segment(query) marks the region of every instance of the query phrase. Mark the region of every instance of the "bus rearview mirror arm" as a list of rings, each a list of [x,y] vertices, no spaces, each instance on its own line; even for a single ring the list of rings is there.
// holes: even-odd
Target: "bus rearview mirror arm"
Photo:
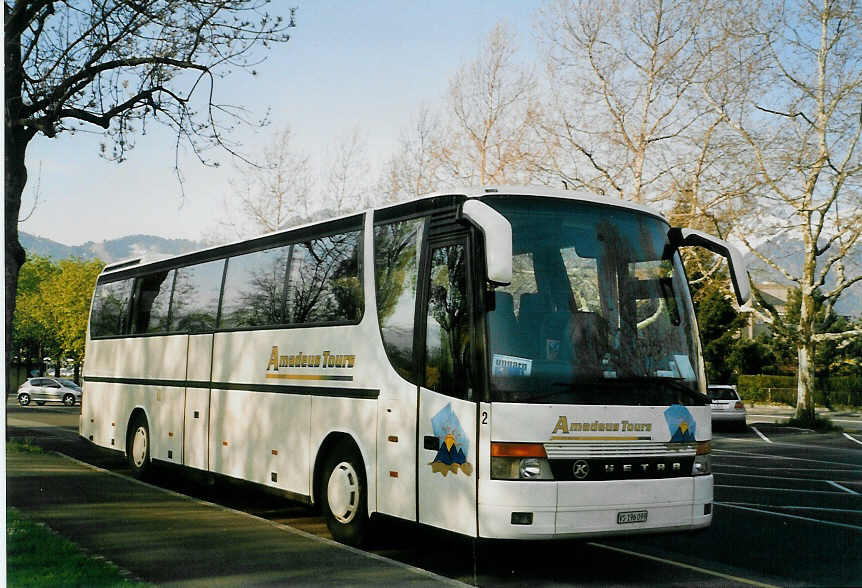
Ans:
[[[740,251],[734,246],[723,240],[703,232],[686,228],[672,228],[669,232],[670,243],[676,248],[683,246],[700,246],[727,259],[731,279],[738,304],[743,307],[750,299],[751,291],[746,266]]]
[[[511,283],[512,277],[512,229],[508,219],[488,205],[478,200],[470,199],[463,203],[460,216],[478,228],[484,236],[485,246],[486,278],[493,285],[505,286]]]

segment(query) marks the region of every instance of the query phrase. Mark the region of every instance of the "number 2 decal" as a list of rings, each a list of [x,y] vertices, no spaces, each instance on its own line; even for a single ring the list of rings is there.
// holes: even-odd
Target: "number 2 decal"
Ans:
[[[487,411],[482,411],[481,416],[481,424],[485,425],[486,424],[487,424],[488,415]]]

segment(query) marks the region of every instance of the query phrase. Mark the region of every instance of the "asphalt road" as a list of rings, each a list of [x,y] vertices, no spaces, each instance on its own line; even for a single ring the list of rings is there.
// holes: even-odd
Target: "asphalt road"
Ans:
[[[679,586],[778,585],[859,585],[862,580],[862,424],[857,413],[831,415],[848,432],[821,434],[779,427],[768,421],[787,416],[774,409],[749,409],[749,426],[745,432],[714,432],[712,465],[715,475],[715,515],[712,527],[696,534],[657,535],[610,540],[539,542],[476,542],[448,533],[391,520],[380,521],[377,538],[367,551],[471,584],[486,586],[524,585]],[[324,522],[314,510],[265,493],[251,486],[209,481],[166,469],[156,482],[163,487],[322,536],[328,536]],[[10,403],[7,407],[10,437],[29,437],[42,446],[121,474],[129,472],[121,455],[95,448],[77,436],[78,408],[50,406],[22,408]]]

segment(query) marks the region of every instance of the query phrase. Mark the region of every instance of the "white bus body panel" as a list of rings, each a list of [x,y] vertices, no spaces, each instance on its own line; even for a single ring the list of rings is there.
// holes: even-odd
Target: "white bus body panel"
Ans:
[[[131,383],[87,382],[80,423],[81,435],[99,445],[124,451],[128,420],[134,408],[141,408],[145,411],[151,430],[151,457],[181,464],[182,456],[183,416],[185,399],[183,387],[135,384],[133,380],[144,379],[176,382],[185,380],[188,343],[188,335],[121,339],[93,340],[88,341],[86,371],[88,378],[124,378]]]
[[[573,537],[701,528],[710,525],[711,515],[704,515],[704,505],[713,501],[713,475],[666,478],[595,481],[530,481],[490,480],[489,469],[483,468],[479,490],[479,534],[483,537],[506,538],[530,538]],[[659,447],[673,447],[671,426],[665,414],[669,407],[542,405],[494,403],[488,408],[492,441],[544,443],[552,458],[548,443],[561,452],[588,445],[598,452],[620,450],[619,457],[626,457],[626,444],[654,443]],[[687,406],[686,410],[694,424],[694,441],[711,440],[710,407]],[[617,524],[617,512],[648,510],[647,522]],[[512,524],[512,512],[533,512],[533,523],[529,525]]]
[[[374,385],[372,365],[362,369],[367,329],[361,324],[351,326],[260,330],[216,333],[212,381],[210,462],[212,471],[276,487],[306,496],[312,496],[312,471],[317,450],[329,432],[346,432],[354,438],[366,462],[366,468],[374,468],[374,450],[376,443],[376,405],[364,398],[350,397],[366,383]],[[338,367],[322,367],[330,356],[339,357]],[[231,389],[219,389],[221,382],[231,383]],[[371,469],[369,486],[373,488],[375,475]]]

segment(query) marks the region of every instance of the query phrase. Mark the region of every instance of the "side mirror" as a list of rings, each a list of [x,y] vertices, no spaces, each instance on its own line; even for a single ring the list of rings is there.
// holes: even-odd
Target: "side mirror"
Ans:
[[[494,285],[507,285],[511,283],[512,277],[512,232],[511,225],[505,217],[488,205],[478,200],[469,199],[462,205],[461,216],[475,226],[483,233],[485,243],[486,279]]]
[[[685,228],[672,228],[669,235],[671,242],[675,247],[686,246],[701,246],[716,254],[723,256],[727,259],[731,279],[738,304],[742,306],[750,300],[751,293],[747,270],[741,254],[736,247],[725,241],[703,232]]]

